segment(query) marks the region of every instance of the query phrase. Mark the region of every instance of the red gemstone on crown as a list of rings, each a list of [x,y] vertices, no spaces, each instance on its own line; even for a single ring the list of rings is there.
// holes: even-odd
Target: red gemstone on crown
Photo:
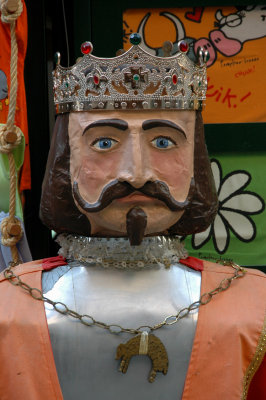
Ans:
[[[81,48],[81,52],[84,54],[90,54],[92,52],[93,48],[93,46],[91,42],[87,41],[83,43],[82,42]]]
[[[172,79],[173,84],[176,85],[178,81],[178,78],[176,74],[173,74]]]
[[[178,43],[179,49],[181,52],[186,53],[188,51],[189,47],[188,43],[184,40],[183,40]]]
[[[97,85],[99,84],[100,80],[98,76],[96,75],[94,75],[93,78],[94,84]]]

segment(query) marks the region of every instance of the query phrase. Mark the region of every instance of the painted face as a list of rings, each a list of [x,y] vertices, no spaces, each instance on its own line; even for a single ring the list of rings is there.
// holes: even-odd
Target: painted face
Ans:
[[[139,191],[146,183],[160,181],[168,189],[173,201],[184,202],[187,198],[193,173],[194,143],[195,112],[189,111],[152,111],[103,111],[70,113],[69,120],[70,164],[71,183],[77,188],[81,199],[90,204],[97,204],[103,190],[117,181],[124,182],[133,189],[121,197],[113,200],[99,211],[93,212],[84,211],[80,202],[75,201],[80,211],[87,215],[91,224],[91,234],[101,236],[107,235],[122,236],[126,235],[126,216],[129,210],[136,206],[143,209],[147,216],[147,223],[145,234],[149,235],[163,233],[181,217],[183,211],[171,209],[160,196],[150,196]]]

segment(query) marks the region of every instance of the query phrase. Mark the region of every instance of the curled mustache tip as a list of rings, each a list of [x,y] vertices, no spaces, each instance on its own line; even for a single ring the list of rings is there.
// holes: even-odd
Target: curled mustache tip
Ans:
[[[94,213],[102,210],[106,207],[114,200],[125,197],[137,191],[163,202],[173,211],[182,211],[189,206],[195,187],[194,179],[192,177],[188,197],[184,202],[179,202],[174,199],[170,193],[170,191],[166,183],[161,181],[148,182],[142,187],[137,189],[127,182],[115,180],[105,186],[102,191],[97,202],[93,203],[89,203],[83,199],[79,191],[78,182],[74,181],[73,184],[73,196],[77,203],[84,211]]]

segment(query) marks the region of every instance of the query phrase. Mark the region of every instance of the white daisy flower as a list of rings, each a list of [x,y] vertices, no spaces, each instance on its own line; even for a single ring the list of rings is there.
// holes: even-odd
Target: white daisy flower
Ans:
[[[265,204],[262,198],[256,193],[244,190],[249,184],[251,180],[251,176],[247,171],[241,170],[235,170],[228,174],[223,179],[221,165],[218,160],[212,159],[211,166],[219,201],[219,205],[218,212],[213,222],[204,232],[198,233],[192,236],[192,245],[194,249],[199,249],[212,238],[214,245],[216,251],[221,254],[225,253],[229,245],[230,239],[230,231],[240,240],[244,242],[251,242],[256,237],[256,226],[250,215],[260,214],[265,208]]]

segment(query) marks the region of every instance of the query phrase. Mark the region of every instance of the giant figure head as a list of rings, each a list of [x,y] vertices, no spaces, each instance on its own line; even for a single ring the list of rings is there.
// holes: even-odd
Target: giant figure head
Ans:
[[[127,53],[115,58],[103,61],[91,55],[85,57],[71,69],[62,69],[59,65],[55,72],[55,98],[58,114],[44,181],[41,208],[41,217],[46,225],[57,232],[69,232],[90,236],[129,236],[131,244],[139,244],[143,236],[162,234],[169,235],[183,235],[199,232],[207,228],[216,214],[217,199],[204,139],[203,124],[199,109],[206,90],[206,66],[202,57],[196,66],[182,53],[167,59],[150,56],[135,44]]]

